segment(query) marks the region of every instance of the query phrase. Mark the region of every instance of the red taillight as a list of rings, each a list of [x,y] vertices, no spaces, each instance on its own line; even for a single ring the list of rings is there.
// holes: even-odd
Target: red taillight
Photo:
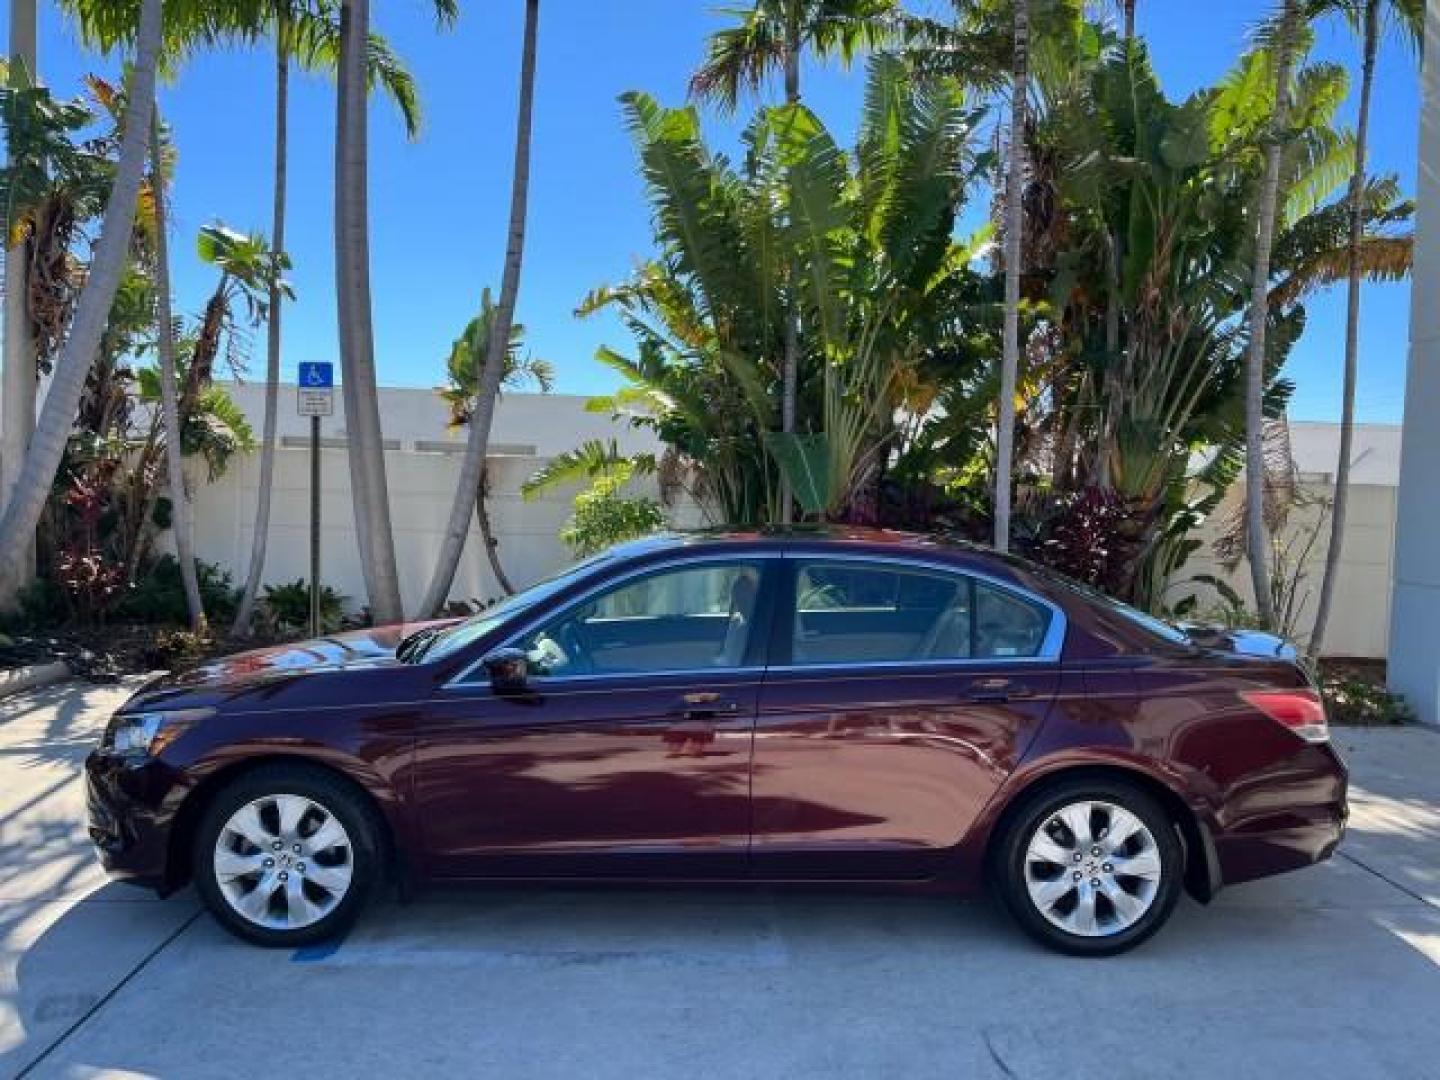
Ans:
[[[1327,717],[1320,697],[1317,691],[1306,689],[1241,692],[1240,696],[1250,705],[1309,742],[1326,742],[1329,738]]]

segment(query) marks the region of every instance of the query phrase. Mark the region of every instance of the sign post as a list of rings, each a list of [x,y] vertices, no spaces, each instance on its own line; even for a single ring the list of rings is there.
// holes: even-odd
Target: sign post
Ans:
[[[310,417],[310,456],[311,492],[310,537],[310,596],[309,619],[311,637],[318,637],[321,632],[320,604],[321,476],[320,443],[321,418],[333,415],[334,369],[330,362],[300,362],[297,383],[297,407],[299,415]]]

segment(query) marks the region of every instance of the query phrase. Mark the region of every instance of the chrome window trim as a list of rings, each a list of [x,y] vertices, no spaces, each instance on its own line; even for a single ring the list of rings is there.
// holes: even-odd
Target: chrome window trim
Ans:
[[[638,567],[589,588],[569,601],[565,610],[582,603],[596,595],[635,578],[672,569],[685,569],[710,563],[742,563],[785,558],[785,554],[779,550],[747,553],[724,553],[718,552],[668,559]],[[764,672],[765,666],[699,669],[678,669],[661,671],[537,677],[534,681],[539,687],[568,682],[624,678],[695,675],[703,673],[728,675],[746,672]],[[442,685],[441,690],[489,687],[489,678],[475,679],[469,678],[483,663],[483,656],[467,666],[457,675]],[[549,620],[553,612],[528,622],[510,634],[490,651],[512,647],[527,634]]]
[[[923,668],[963,666],[993,666],[997,664],[1052,664],[1061,661],[1069,623],[1062,608],[1048,599],[1018,585],[976,570],[941,561],[901,555],[896,556],[851,552],[832,554],[810,552],[792,553],[786,555],[787,559],[814,563],[843,562],[869,563],[939,571],[950,575],[968,577],[1045,609],[1052,615],[1038,652],[1034,656],[945,658],[804,664],[771,665],[767,670],[777,672],[866,669]]]

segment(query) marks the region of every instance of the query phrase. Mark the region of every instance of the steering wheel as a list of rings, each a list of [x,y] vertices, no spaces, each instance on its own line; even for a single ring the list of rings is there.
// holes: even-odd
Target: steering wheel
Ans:
[[[567,655],[568,661],[566,674],[589,674],[593,672],[594,666],[589,647],[578,619],[564,621],[557,629],[558,644]]]

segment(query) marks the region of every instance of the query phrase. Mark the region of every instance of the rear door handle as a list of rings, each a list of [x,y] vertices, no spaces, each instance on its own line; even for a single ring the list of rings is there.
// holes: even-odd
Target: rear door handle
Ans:
[[[1014,699],[1032,696],[1032,691],[1025,685],[1006,678],[980,678],[971,683],[964,695],[967,700],[979,703],[1005,703]]]
[[[686,719],[699,719],[734,713],[739,710],[739,702],[726,698],[716,692],[689,692],[682,696],[678,711]]]

